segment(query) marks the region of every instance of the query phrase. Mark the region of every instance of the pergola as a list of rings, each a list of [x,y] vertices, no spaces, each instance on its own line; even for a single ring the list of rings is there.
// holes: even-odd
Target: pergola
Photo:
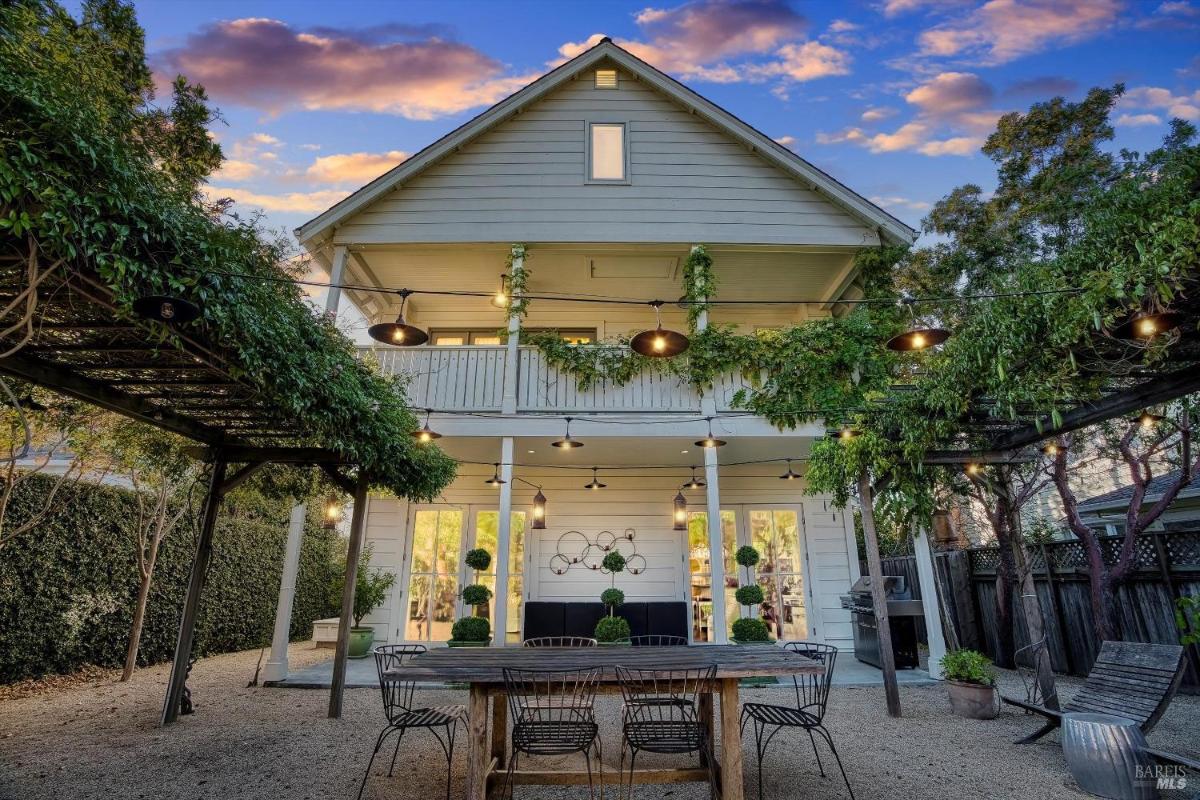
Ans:
[[[12,353],[0,359],[0,372],[185,437],[199,445],[190,453],[212,465],[161,721],[172,724],[179,715],[191,656],[196,620],[211,555],[215,522],[223,497],[269,463],[319,467],[338,488],[354,496],[341,619],[329,708],[329,716],[340,717],[353,597],[364,526],[365,499],[370,481],[366,470],[346,471],[357,466],[338,452],[315,445],[319,438],[305,427],[304,419],[277,407],[250,376],[242,375],[232,354],[207,336],[204,324],[173,328],[123,313],[103,278],[86,268],[64,266],[41,274],[33,289],[36,298],[20,296],[29,285],[24,257],[0,256],[0,300],[9,311],[16,305],[26,310],[21,324],[0,337],[0,351]]]

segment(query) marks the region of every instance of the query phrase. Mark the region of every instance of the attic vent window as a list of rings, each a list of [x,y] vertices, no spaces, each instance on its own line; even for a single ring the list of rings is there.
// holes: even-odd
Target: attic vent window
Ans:
[[[595,71],[595,88],[600,89],[614,89],[618,88],[618,82],[617,71],[612,69],[600,69]]]

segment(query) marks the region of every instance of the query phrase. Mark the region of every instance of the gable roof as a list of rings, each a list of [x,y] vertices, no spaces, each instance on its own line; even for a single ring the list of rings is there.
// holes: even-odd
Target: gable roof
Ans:
[[[1078,506],[1079,511],[1084,512],[1096,511],[1116,507],[1128,507],[1134,488],[1133,484],[1127,484],[1116,489],[1081,501]],[[1164,491],[1180,477],[1181,470],[1177,469],[1154,478],[1148,483],[1144,500],[1144,504],[1152,503],[1161,497]],[[1189,484],[1183,487],[1177,497],[1183,499],[1200,494],[1200,476],[1195,476]]]
[[[400,184],[411,179],[473,139],[495,127],[597,63],[610,60],[688,108],[726,134],[739,141],[773,165],[796,178],[879,231],[883,239],[893,242],[912,242],[918,234],[915,230],[729,112],[615,44],[607,37],[593,47],[553,70],[441,138],[296,229],[297,238],[304,244],[319,243],[336,227]]]

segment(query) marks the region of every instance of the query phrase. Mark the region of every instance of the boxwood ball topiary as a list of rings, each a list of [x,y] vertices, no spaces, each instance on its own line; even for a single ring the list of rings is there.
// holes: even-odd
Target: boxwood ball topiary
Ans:
[[[606,554],[602,562],[602,568],[611,573],[618,573],[624,571],[626,564],[626,558],[618,551],[614,550]]]
[[[764,594],[761,586],[755,584],[742,586],[737,589],[735,593],[735,597],[738,603],[742,605],[751,606],[761,604],[764,599]]]
[[[490,637],[491,633],[489,620],[483,617],[472,616],[460,618],[452,625],[452,639],[457,641],[478,642],[487,641]]]
[[[628,621],[622,617],[602,617],[598,622],[595,629],[595,638],[602,642],[615,642],[630,638],[630,627]]]
[[[736,552],[735,559],[738,564],[744,567],[752,567],[759,563],[760,554],[754,547],[746,545],[739,548]]]
[[[478,548],[467,551],[465,558],[465,562],[467,566],[476,571],[484,571],[491,565],[491,555],[487,550]]]
[[[477,606],[486,604],[492,598],[493,594],[491,590],[485,586],[477,584],[473,584],[464,587],[461,594],[464,604],[468,606]]]
[[[622,605],[625,600],[625,596],[622,590],[614,588],[610,588],[603,591],[600,596],[601,602],[607,606],[613,607]]]
[[[742,641],[770,641],[769,630],[764,620],[756,618],[740,618],[733,623],[732,628],[733,638]]]

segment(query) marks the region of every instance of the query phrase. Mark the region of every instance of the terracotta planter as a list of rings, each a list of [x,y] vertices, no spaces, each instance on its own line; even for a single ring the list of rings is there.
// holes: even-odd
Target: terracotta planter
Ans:
[[[348,652],[348,658],[358,659],[367,657],[370,653],[373,642],[373,628],[369,627],[352,627],[350,630]]]
[[[947,685],[952,711],[957,716],[972,719],[994,719],[998,713],[998,708],[995,699],[995,688],[990,685],[947,680]]]

